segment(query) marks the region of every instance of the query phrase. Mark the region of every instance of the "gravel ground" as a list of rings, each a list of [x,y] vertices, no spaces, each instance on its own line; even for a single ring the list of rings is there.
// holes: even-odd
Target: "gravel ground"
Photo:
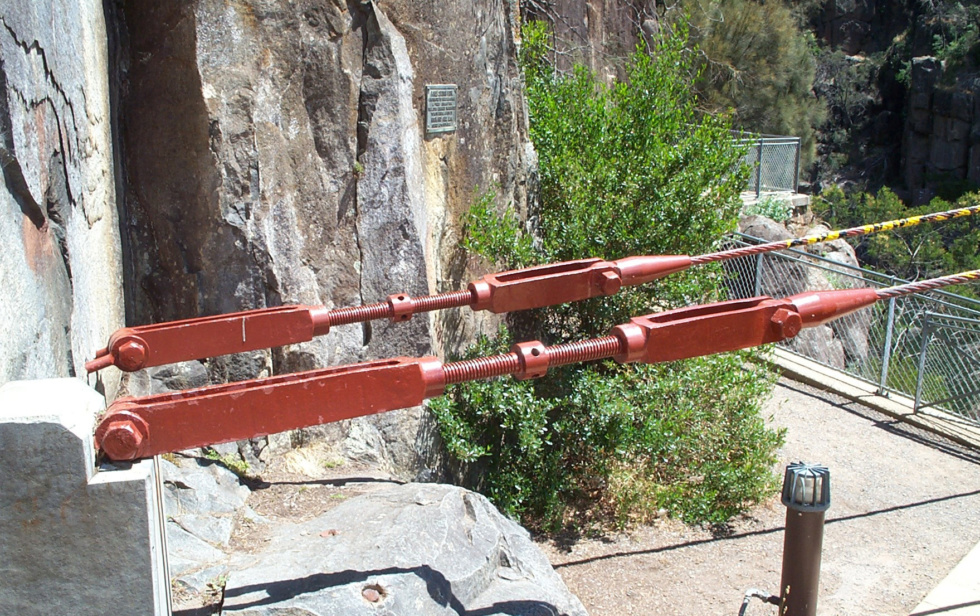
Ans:
[[[962,448],[930,433],[919,431],[842,398],[782,379],[766,409],[773,425],[787,428],[786,444],[780,452],[781,468],[787,463],[800,460],[828,465],[831,473],[832,505],[827,514],[818,615],[904,615],[910,612],[980,540],[980,452]],[[592,616],[640,614],[678,615],[737,614],[745,591],[753,587],[775,594],[779,583],[785,510],[775,496],[733,523],[724,535],[666,520],[619,537],[579,541],[571,545],[540,544],[571,590],[579,596]],[[747,615],[776,615],[776,608],[753,600]]]

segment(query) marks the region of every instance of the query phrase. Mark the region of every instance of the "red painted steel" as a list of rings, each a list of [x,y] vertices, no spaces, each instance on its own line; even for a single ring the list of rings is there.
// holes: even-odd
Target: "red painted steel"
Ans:
[[[621,287],[649,282],[686,269],[691,266],[691,258],[686,256],[643,256],[626,258],[616,261],[605,261],[598,259],[586,259],[552,264],[488,275],[480,280],[470,284],[469,288],[475,298],[473,309],[502,313],[537,308],[571,302],[599,296],[616,294]]]
[[[645,363],[658,363],[747,348],[778,341],[798,333],[801,323],[791,302],[762,297],[745,300],[738,300],[678,309],[631,319],[630,324],[645,333],[645,342],[642,353],[635,351],[622,361],[641,361]],[[786,312],[796,317],[796,329],[775,326],[774,318],[778,311],[782,317]],[[619,325],[613,332],[622,332],[622,337],[628,336],[623,327]]]
[[[616,293],[624,285],[642,284],[690,267],[691,259],[685,256],[641,256],[611,262],[594,259],[566,262],[489,275],[471,284],[468,290],[414,298],[404,294],[390,295],[385,302],[330,310],[324,307],[286,306],[121,329],[113,334],[107,347],[97,353],[96,358],[86,363],[86,371],[91,372],[113,365],[127,372],[164,364],[305,342],[329,332],[331,326],[388,318],[397,321],[407,321],[416,313],[463,306],[500,313],[542,307]]]
[[[441,394],[446,384],[441,364],[436,358],[428,357],[419,359],[399,358],[253,380],[139,398],[121,398],[110,405],[95,434],[96,443],[111,460],[129,460],[156,455],[161,453],[244,439],[418,405],[426,398]]]
[[[878,294],[871,289],[807,293],[780,300],[764,297],[683,308],[636,318],[615,328],[608,337],[547,347],[536,341],[517,344],[508,355],[444,364],[432,357],[418,359],[400,358],[272,377],[141,398],[121,398],[112,404],[96,432],[96,443],[111,459],[128,460],[212,444],[232,441],[418,405],[426,398],[441,395],[447,384],[511,374],[521,378],[538,378],[553,366],[612,357],[622,362],[664,362],[751,347],[795,336],[803,327],[816,326],[875,302]]]
[[[111,336],[107,348],[98,352],[95,359],[86,363],[86,370],[90,372],[112,365],[126,371],[133,371],[148,367],[189,360],[267,348],[311,340],[315,334],[329,329],[329,324],[324,325],[322,312],[318,314],[317,309],[306,306],[284,306],[222,315],[120,329]]]

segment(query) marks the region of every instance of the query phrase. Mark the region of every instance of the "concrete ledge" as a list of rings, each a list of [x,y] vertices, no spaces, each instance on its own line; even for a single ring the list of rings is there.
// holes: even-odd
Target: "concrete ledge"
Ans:
[[[69,614],[79,616],[113,614],[170,615],[171,606],[158,472],[154,460],[146,460],[115,470],[96,469],[92,434],[96,417],[104,408],[104,399],[77,378],[12,382],[0,387],[0,614]]]
[[[970,424],[958,417],[933,409],[926,412],[913,412],[914,400],[900,394],[891,394],[887,397],[878,395],[876,386],[834,369],[776,347],[767,359],[789,378],[832,392],[919,428],[933,432],[966,446],[980,449],[980,427]]]
[[[950,573],[913,611],[911,616],[924,616],[936,614],[959,616],[975,615],[980,614],[980,544],[977,544]]]

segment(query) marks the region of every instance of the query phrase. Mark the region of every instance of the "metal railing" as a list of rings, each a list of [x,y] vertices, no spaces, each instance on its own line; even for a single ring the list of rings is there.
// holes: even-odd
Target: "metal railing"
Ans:
[[[794,338],[778,343],[782,348],[875,385],[880,394],[898,393],[914,399],[914,411],[936,408],[956,415],[971,423],[980,424],[980,302],[942,291],[890,299],[817,328],[806,329]],[[779,298],[810,290],[895,286],[907,282],[893,277],[844,264],[798,250],[785,250],[724,262],[726,288],[731,299],[766,295]],[[738,234],[730,240],[732,247],[762,243],[760,239]]]
[[[980,349],[980,321],[951,315],[928,312],[924,317],[923,332],[923,342],[919,358],[917,383],[915,393],[915,407],[920,410],[929,407],[941,408],[960,416],[976,424],[980,424]]]
[[[797,137],[749,134],[744,134],[738,142],[748,146],[744,161],[752,169],[747,190],[755,192],[757,198],[765,192],[797,192],[799,181],[799,171],[801,139]]]

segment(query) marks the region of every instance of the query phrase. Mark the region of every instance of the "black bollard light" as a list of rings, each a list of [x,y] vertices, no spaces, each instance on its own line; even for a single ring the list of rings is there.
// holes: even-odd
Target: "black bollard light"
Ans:
[[[825,511],[830,507],[830,478],[827,467],[799,462],[788,465],[785,474],[781,501],[787,507],[780,593],[779,616],[815,616],[817,603]]]

